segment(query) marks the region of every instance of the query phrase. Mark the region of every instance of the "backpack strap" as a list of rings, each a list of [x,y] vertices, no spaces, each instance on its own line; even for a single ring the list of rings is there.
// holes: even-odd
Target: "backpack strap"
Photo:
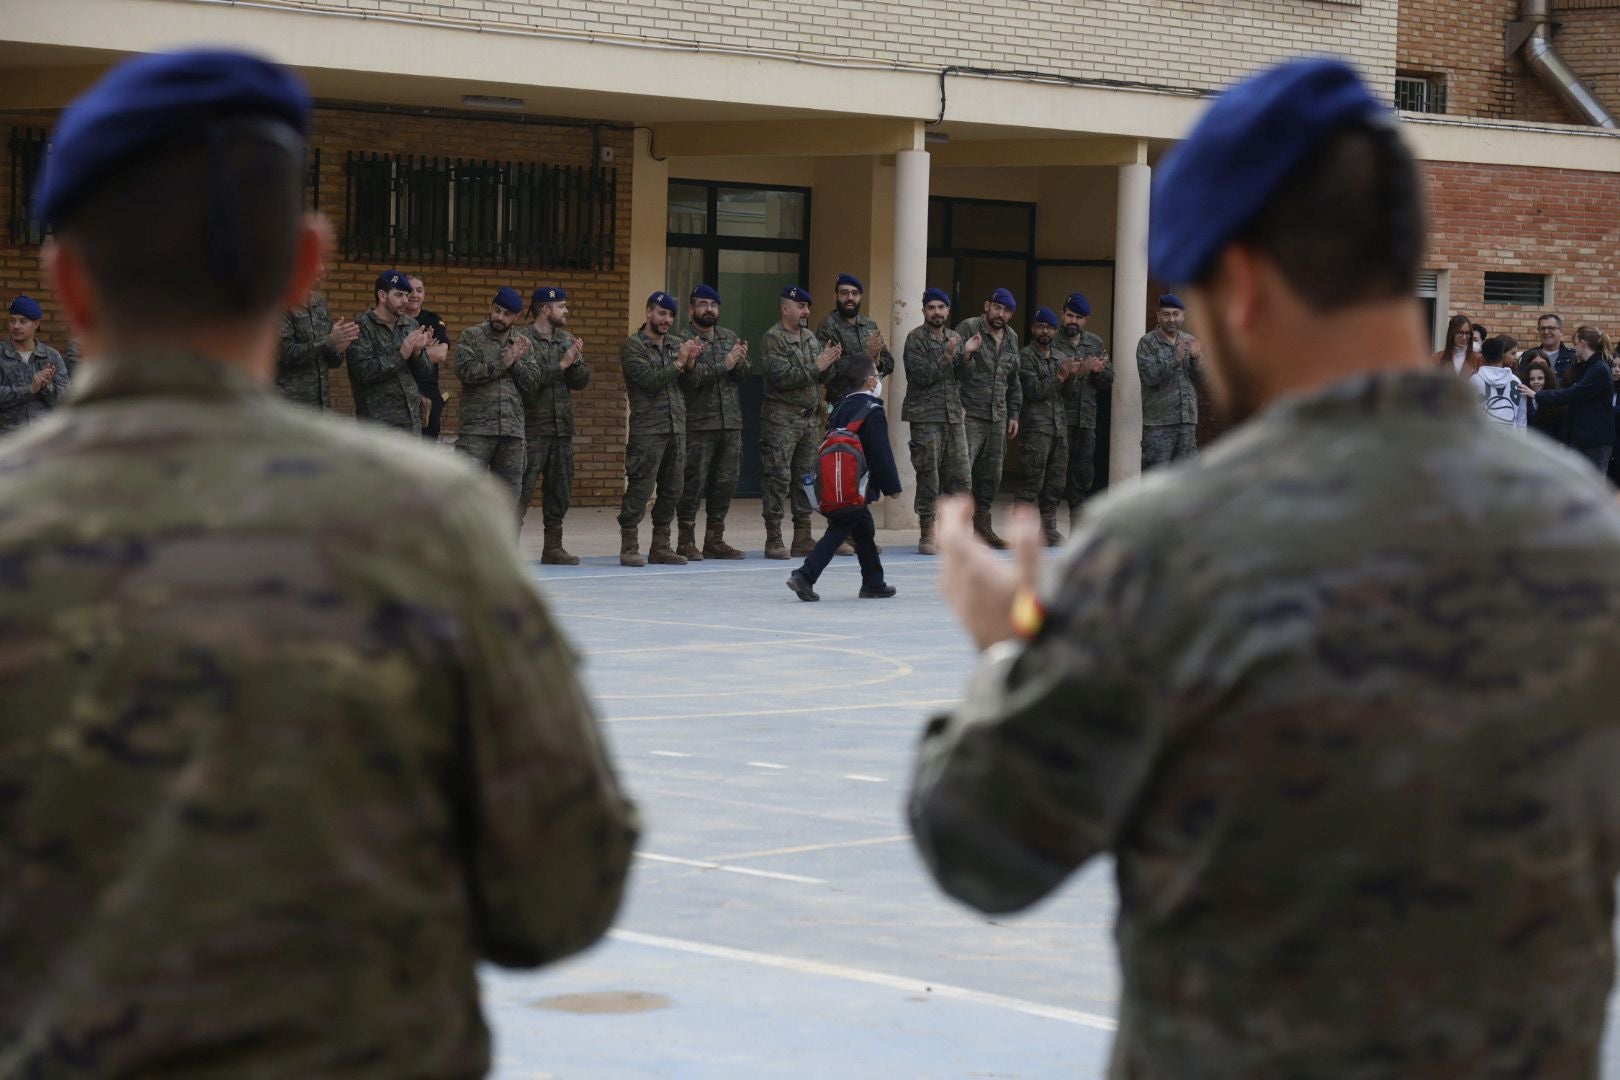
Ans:
[[[854,433],[858,433],[868,415],[882,404],[880,400],[872,399],[864,406],[852,420],[840,426]]]

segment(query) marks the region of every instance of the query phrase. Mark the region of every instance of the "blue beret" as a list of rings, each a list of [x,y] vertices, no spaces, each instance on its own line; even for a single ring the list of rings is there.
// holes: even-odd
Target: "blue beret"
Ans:
[[[412,290],[407,275],[395,269],[390,269],[379,275],[374,284],[374,291],[391,291],[398,290],[408,292]]]
[[[1393,114],[1373,96],[1354,69],[1340,60],[1310,59],[1275,67],[1228,89],[1217,98],[1183,143],[1171,150],[1154,178],[1150,215],[1149,266],[1152,275],[1170,283],[1196,282],[1207,273],[1221,249],[1244,231],[1305,159],[1335,132],[1352,127],[1395,123]]]
[[[37,301],[26,295],[20,295],[9,304],[8,313],[12,315],[20,315],[32,321],[39,321],[42,317],[42,310]]]
[[[1082,292],[1076,292],[1069,295],[1065,301],[1064,306],[1065,310],[1084,317],[1089,317],[1092,313],[1091,303]]]
[[[990,302],[997,303],[1011,312],[1016,311],[1017,307],[1016,299],[1010,291],[1004,288],[997,288],[989,298]]]
[[[554,302],[566,301],[568,294],[564,288],[556,286],[543,286],[535,289],[531,295],[531,303],[537,306],[543,304]]]
[[[647,304],[648,308],[656,306],[663,308],[673,313],[678,311],[678,306],[676,302],[668,293],[661,291],[656,291],[648,297]]]
[[[494,304],[510,312],[516,313],[524,309],[520,293],[512,287],[501,287],[493,299]]]
[[[1159,297],[1158,304],[1158,308],[1173,308],[1185,311],[1185,304],[1181,299],[1173,294],[1164,294]]]
[[[949,307],[951,304],[951,299],[948,293],[943,289],[936,287],[928,287],[923,294],[922,301],[924,305],[937,301],[945,304]]]
[[[795,285],[784,286],[780,296],[784,299],[807,304],[812,302],[811,296],[807,290]]]
[[[190,50],[143,56],[118,65],[68,107],[57,123],[35,195],[35,214],[47,224],[55,224],[105,177],[155,145],[182,137],[202,141],[210,123],[224,119],[262,118],[281,122],[302,137],[309,131],[311,102],[307,89],[297,76],[258,57],[236,51]]]
[[[691,301],[704,300],[712,301],[717,304],[721,303],[721,297],[717,290],[706,284],[699,284],[693,289],[690,297]]]
[[[1044,323],[1055,328],[1058,324],[1058,319],[1055,313],[1049,308],[1042,307],[1035,312],[1033,319],[1033,324],[1039,324]]]
[[[852,286],[859,291],[864,292],[864,286],[860,280],[852,274],[846,273],[839,273],[836,280],[835,288],[847,286]]]

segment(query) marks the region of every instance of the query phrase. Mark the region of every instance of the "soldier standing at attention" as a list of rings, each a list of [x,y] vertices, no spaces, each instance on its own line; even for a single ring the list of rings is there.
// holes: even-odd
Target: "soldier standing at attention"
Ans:
[[[1198,386],[1204,379],[1202,344],[1182,329],[1185,317],[1185,304],[1172,293],[1159,297],[1158,326],[1140,339],[1137,354],[1143,400],[1142,470],[1197,457]]]
[[[436,442],[441,434],[442,417],[446,403],[446,396],[439,383],[440,368],[449,355],[451,341],[448,327],[440,315],[424,307],[426,296],[425,281],[420,275],[412,274],[406,276],[411,289],[403,312],[431,331],[434,337],[412,363],[412,371],[423,399],[423,437]]]
[[[640,567],[647,563],[685,565],[686,558],[676,553],[671,544],[671,527],[681,495],[685,470],[686,398],[677,381],[690,386],[696,362],[705,345],[699,341],[683,341],[670,334],[678,304],[668,293],[659,290],[647,299],[645,324],[625,341],[619,355],[629,403],[629,436],[626,449],[626,487],[618,520],[621,530],[620,565]],[[638,529],[656,485],[657,497],[652,512],[654,533],[646,558],[639,553]]]
[[[28,424],[44,416],[64,400],[68,386],[67,365],[55,349],[38,341],[37,332],[43,313],[37,301],[23,294],[9,304],[9,331],[7,340],[0,342],[0,431],[8,431]]]
[[[801,479],[814,470],[822,435],[818,414],[819,389],[843,351],[837,343],[822,345],[806,327],[812,296],[799,286],[786,286],[781,293],[778,323],[767,330],[762,339],[764,367],[764,397],[761,410],[761,448],[763,479],[763,516],[766,530],[765,557],[772,560],[806,556],[815,547],[810,527],[811,507]],[[785,504],[792,506],[793,538],[791,550],[783,544],[781,525]]]
[[[281,323],[275,385],[289,399],[323,411],[332,409],[329,370],[342,365],[348,348],[359,335],[358,324],[346,319],[332,320],[325,297],[312,288],[302,305],[289,309]]]
[[[1611,938],[1620,852],[1620,664],[1620,514],[1607,483],[1573,455],[1488,422],[1465,383],[1431,366],[1415,287],[1426,235],[1419,170],[1390,112],[1344,62],[1308,59],[1271,70],[1224,92],[1156,172],[1149,250],[1152,275],[1186,285],[1209,333],[1213,399],[1241,427],[1199,460],[1126,485],[1090,506],[1064,555],[1043,573],[1029,516],[1014,523],[1015,561],[998,560],[969,534],[966,506],[940,507],[942,584],[984,656],[965,704],[927,727],[909,805],[916,840],[944,889],[985,912],[1011,912],[1040,900],[1095,854],[1112,853],[1119,894],[1120,997],[1114,1078],[1596,1075],[1615,955]],[[1523,659],[1561,644],[1533,673]]]
[[[1048,308],[1040,308],[1033,317],[1031,332],[1033,341],[1021,350],[1018,373],[1021,384],[1022,405],[1019,417],[1020,471],[1017,502],[1038,506],[1046,546],[1059,546],[1063,539],[1056,526],[1056,511],[1064,493],[1068,458],[1067,429],[1063,390],[1083,362],[1078,358],[1059,353],[1054,347],[1059,317]]]
[[[455,448],[476,460],[510,490],[520,527],[524,509],[519,501],[526,464],[525,416],[522,396],[516,376],[519,363],[531,348],[531,338],[512,329],[524,306],[519,293],[511,287],[500,288],[490,305],[486,321],[464,330],[457,341],[455,371],[462,384],[460,426]]]
[[[966,436],[972,491],[977,509],[973,524],[981,537],[995,549],[1007,546],[992,530],[992,502],[999,489],[1008,439],[1017,436],[1022,392],[1018,375],[1019,337],[1008,324],[1018,305],[1010,290],[998,288],[984,304],[983,315],[964,320],[955,330],[964,340],[979,338],[982,346],[971,354],[960,390],[966,419]]]
[[[580,560],[562,547],[564,518],[570,506],[574,467],[572,440],[574,432],[572,392],[584,389],[590,382],[590,371],[584,355],[584,342],[566,330],[569,315],[566,290],[557,286],[543,286],[532,291],[529,312],[533,321],[524,331],[531,341],[531,348],[520,361],[516,377],[524,399],[527,460],[519,500],[520,523],[532,503],[537,485],[542,485],[543,538],[542,564],[577,565]]]
[[[699,283],[689,299],[690,321],[687,340],[699,342],[703,347],[689,381],[684,383],[687,420],[687,466],[678,513],[679,535],[678,553],[690,560],[709,558],[737,560],[746,554],[724,542],[726,519],[741,467],[742,413],[739,388],[749,375],[748,346],[733,332],[719,325],[720,295],[713,287]],[[695,538],[698,503],[707,500],[705,539],[700,551]]]
[[[433,340],[433,332],[404,313],[410,291],[409,279],[397,270],[388,270],[377,277],[374,289],[375,307],[358,317],[359,334],[347,351],[347,368],[355,398],[357,417],[384,424],[416,437],[421,437],[422,399],[412,365]]]
[[[1063,383],[1063,395],[1069,428],[1068,439],[1069,455],[1065,494],[1070,509],[1071,527],[1077,519],[1082,505],[1094,485],[1099,399],[1110,392],[1114,375],[1110,357],[1102,338],[1086,327],[1093,309],[1084,294],[1077,292],[1067,297],[1060,315],[1063,330],[1053,345],[1060,353],[1083,360],[1077,371]]]
[[[578,659],[535,591],[514,544],[509,498],[457,457],[289,403],[272,388],[282,311],[307,299],[331,229],[301,209],[310,97],[294,75],[249,55],[204,51],[141,56],[116,68],[60,115],[35,206],[54,233],[44,252],[45,274],[87,351],[74,400],[0,449],[0,504],[34,509],[0,520],[0,561],[10,569],[0,608],[7,646],[28,660],[0,670],[0,957],[0,1070],[11,1076],[477,1077],[489,1067],[489,1035],[478,1004],[477,962],[529,968],[562,959],[600,938],[616,913],[637,830],[576,673]]]
[[[835,288],[835,309],[829,313],[816,330],[816,335],[824,344],[838,344],[841,349],[840,359],[832,366],[825,382],[826,400],[830,406],[858,387],[852,383],[848,368],[855,354],[863,353],[871,359],[880,377],[888,377],[894,370],[894,359],[876,322],[860,312],[865,286],[853,274],[841,273],[837,276]]]
[[[922,303],[924,322],[908,334],[903,351],[907,389],[901,416],[909,425],[909,449],[916,476],[917,491],[914,504],[920,523],[919,554],[935,555],[935,506],[938,495],[966,492],[970,487],[964,412],[959,389],[968,358],[980,348],[981,338],[964,339],[946,326],[950,312],[950,297],[943,289],[930,287],[924,291]]]

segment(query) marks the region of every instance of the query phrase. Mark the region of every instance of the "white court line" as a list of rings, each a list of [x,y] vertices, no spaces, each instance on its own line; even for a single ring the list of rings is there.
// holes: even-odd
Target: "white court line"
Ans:
[[[651,861],[724,872],[748,876],[812,885],[826,885],[824,879],[717,863],[642,852],[636,852],[636,857]]]
[[[887,778],[860,774],[844,774],[844,779],[855,781],[873,783],[883,783],[887,782]]]
[[[621,723],[651,721],[694,720],[729,718],[742,718],[846,712],[879,709],[918,709],[957,705],[961,698],[890,702],[873,702],[838,706],[816,706],[758,710],[732,711],[717,711],[682,714],[654,714],[604,718],[605,723]]]
[[[970,989],[828,963],[615,929],[607,936],[627,943],[709,957],[736,961],[801,973],[817,975],[880,986],[910,994],[926,995],[1010,1010],[1032,1016],[1059,1021],[1111,1032],[1117,1029],[1115,1018]]]
[[[757,761],[750,761],[745,764],[750,766],[760,768],[772,770],[786,770],[789,766],[779,764]]]
[[[661,570],[644,574],[630,573],[624,568],[601,573],[570,574],[553,576],[541,570],[536,576],[548,589],[574,581],[601,580],[644,581],[651,577],[693,577],[717,574],[781,573],[792,567],[787,565],[771,566],[679,569]],[[908,561],[904,562],[892,561],[884,567],[886,572],[925,569],[937,572],[937,562]],[[530,560],[531,566],[539,567],[539,560]]]
[[[694,755],[688,753],[668,751],[655,750],[648,752],[654,756],[659,756],[673,758],[689,758]]]

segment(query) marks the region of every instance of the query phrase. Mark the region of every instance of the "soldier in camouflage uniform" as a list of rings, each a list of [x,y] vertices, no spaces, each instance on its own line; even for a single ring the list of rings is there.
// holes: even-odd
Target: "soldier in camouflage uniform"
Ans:
[[[347,348],[359,336],[358,324],[346,319],[332,320],[325,298],[312,289],[302,307],[289,309],[281,323],[275,383],[278,389],[291,400],[325,411],[332,409],[329,370],[343,365]]]
[[[65,399],[69,383],[66,363],[55,349],[38,341],[37,332],[43,313],[36,300],[20,295],[9,304],[9,338],[0,344],[0,432],[13,430],[40,419]]]
[[[404,313],[411,289],[407,276],[396,270],[387,270],[375,282],[375,308],[358,316],[358,336],[346,353],[347,369],[356,402],[356,415],[394,428],[418,438],[422,429],[422,399],[415,372],[421,354],[433,341],[433,332]]]
[[[626,449],[626,486],[618,519],[621,530],[621,566],[643,566],[647,563],[682,565],[688,561],[671,546],[671,524],[681,497],[685,471],[686,401],[683,386],[693,385],[696,360],[704,348],[702,341],[684,341],[670,333],[676,313],[676,301],[661,290],[648,297],[645,324],[621,346],[620,361],[629,404],[629,436]],[[645,559],[639,552],[638,528],[656,486],[652,542]]]
[[[841,351],[840,359],[830,369],[824,385],[827,404],[832,405],[856,388],[849,379],[848,367],[850,359],[858,353],[864,353],[871,358],[880,377],[885,378],[893,373],[895,365],[894,359],[876,322],[860,312],[864,290],[862,282],[852,274],[840,273],[836,279],[835,294],[835,307],[818,326],[815,334],[823,343],[840,345]]]
[[[544,536],[542,564],[577,565],[579,560],[562,546],[564,519],[570,505],[574,465],[572,447],[573,427],[572,392],[585,389],[590,380],[590,370],[584,354],[584,342],[566,330],[569,316],[566,290],[557,286],[543,286],[533,291],[529,311],[533,322],[524,331],[531,341],[531,348],[519,363],[517,377],[524,400],[527,462],[519,498],[520,520],[532,504],[535,488],[543,482],[542,501]]]
[[[1181,329],[1185,316],[1185,306],[1178,297],[1168,294],[1160,297],[1157,328],[1142,337],[1136,350],[1143,398],[1142,469],[1148,469],[1197,456],[1198,386],[1204,379],[1201,342]]]
[[[741,468],[742,413],[739,387],[749,377],[748,344],[727,328],[719,326],[720,295],[713,287],[700,283],[689,298],[691,319],[686,340],[698,342],[704,347],[685,387],[687,422],[687,466],[678,513],[679,534],[677,552],[689,560],[745,558],[744,552],[725,543],[726,518]],[[700,501],[707,501],[705,537],[701,550],[696,543],[696,517]]]
[[[1034,903],[1094,855],[1111,852],[1119,885],[1118,944],[1122,972],[1114,1078],[1596,1076],[1615,961],[1612,934],[1620,841],[1620,664],[1620,512],[1606,483],[1571,454],[1490,423],[1454,375],[1432,371],[1414,294],[1425,234],[1418,169],[1390,114],[1345,63],[1294,62],[1225,91],[1156,173],[1149,268],[1160,280],[1190,282],[1213,341],[1210,372],[1217,405],[1244,425],[1198,461],[1126,485],[1086,508],[1079,538],[1040,576],[1031,523],[1022,518],[1019,564],[997,559],[970,537],[964,506],[941,506],[942,585],[986,654],[963,705],[928,726],[909,808],[918,843],[944,888],[986,912],[1008,912]],[[1327,320],[1340,329],[1303,355],[1297,346]]]
[[[967,359],[981,346],[978,337],[965,341],[947,326],[950,309],[950,297],[943,289],[928,288],[923,295],[924,324],[909,332],[903,350],[907,391],[902,407],[902,419],[909,424],[909,449],[916,476],[917,490],[914,505],[920,523],[919,554],[935,555],[934,532],[936,500],[941,493],[950,494],[969,490],[970,485],[964,415],[959,384],[967,369]]]
[[[983,344],[970,356],[961,388],[972,490],[978,509],[974,526],[992,547],[1003,548],[1006,544],[992,531],[991,506],[1000,486],[1008,438],[1016,437],[1022,402],[1022,388],[1018,377],[1019,339],[1009,322],[1018,305],[1010,290],[997,289],[984,304],[984,314],[964,320],[955,330],[964,340],[979,338]]]
[[[1020,471],[1016,501],[1037,507],[1047,546],[1057,546],[1063,541],[1056,524],[1056,510],[1064,494],[1068,461],[1067,430],[1064,389],[1081,365],[1079,358],[1059,353],[1054,345],[1059,317],[1047,307],[1037,310],[1032,322],[1032,342],[1021,350],[1018,373],[1021,385],[1022,405],[1019,417]]]
[[[486,321],[463,330],[456,344],[455,371],[462,385],[460,425],[455,446],[493,474],[511,493],[520,527],[524,508],[520,501],[526,462],[525,411],[517,375],[519,363],[531,349],[531,338],[512,329],[523,308],[520,294],[511,287],[501,287],[491,303]]]
[[[1078,517],[1080,509],[1095,483],[1095,467],[1099,402],[1111,392],[1114,376],[1111,360],[1102,338],[1086,328],[1093,309],[1084,294],[1076,292],[1068,297],[1060,314],[1061,331],[1053,347],[1066,357],[1076,357],[1082,360],[1074,374],[1063,383],[1063,397],[1069,426],[1068,437],[1069,453],[1065,497],[1070,509],[1071,526]]]
[[[461,459],[290,403],[272,389],[283,298],[307,293],[324,233],[300,211],[309,98],[294,76],[248,55],[198,53],[145,55],[118,68],[61,115],[37,193],[60,250],[49,272],[72,325],[97,327],[97,353],[71,403],[8,441],[0,455],[0,503],[33,509],[0,522],[0,561],[9,569],[0,614],[14,662],[0,671],[0,957],[0,1075],[20,1077],[478,1077],[489,1067],[489,1036],[478,1006],[477,963],[535,967],[578,952],[605,932],[619,903],[637,829],[578,678],[579,659],[534,589],[513,541],[509,500]],[[167,309],[157,338],[150,313]]]
[[[766,531],[765,558],[778,559],[808,555],[815,545],[810,528],[810,502],[802,486],[802,477],[814,471],[822,434],[819,416],[819,391],[843,350],[837,343],[823,345],[806,327],[812,296],[800,286],[788,286],[782,291],[779,306],[780,321],[765,332],[762,341],[764,372],[764,397],[761,410],[761,449],[763,472],[763,515]],[[785,505],[791,505],[794,534],[791,549],[783,544],[781,520]]]

